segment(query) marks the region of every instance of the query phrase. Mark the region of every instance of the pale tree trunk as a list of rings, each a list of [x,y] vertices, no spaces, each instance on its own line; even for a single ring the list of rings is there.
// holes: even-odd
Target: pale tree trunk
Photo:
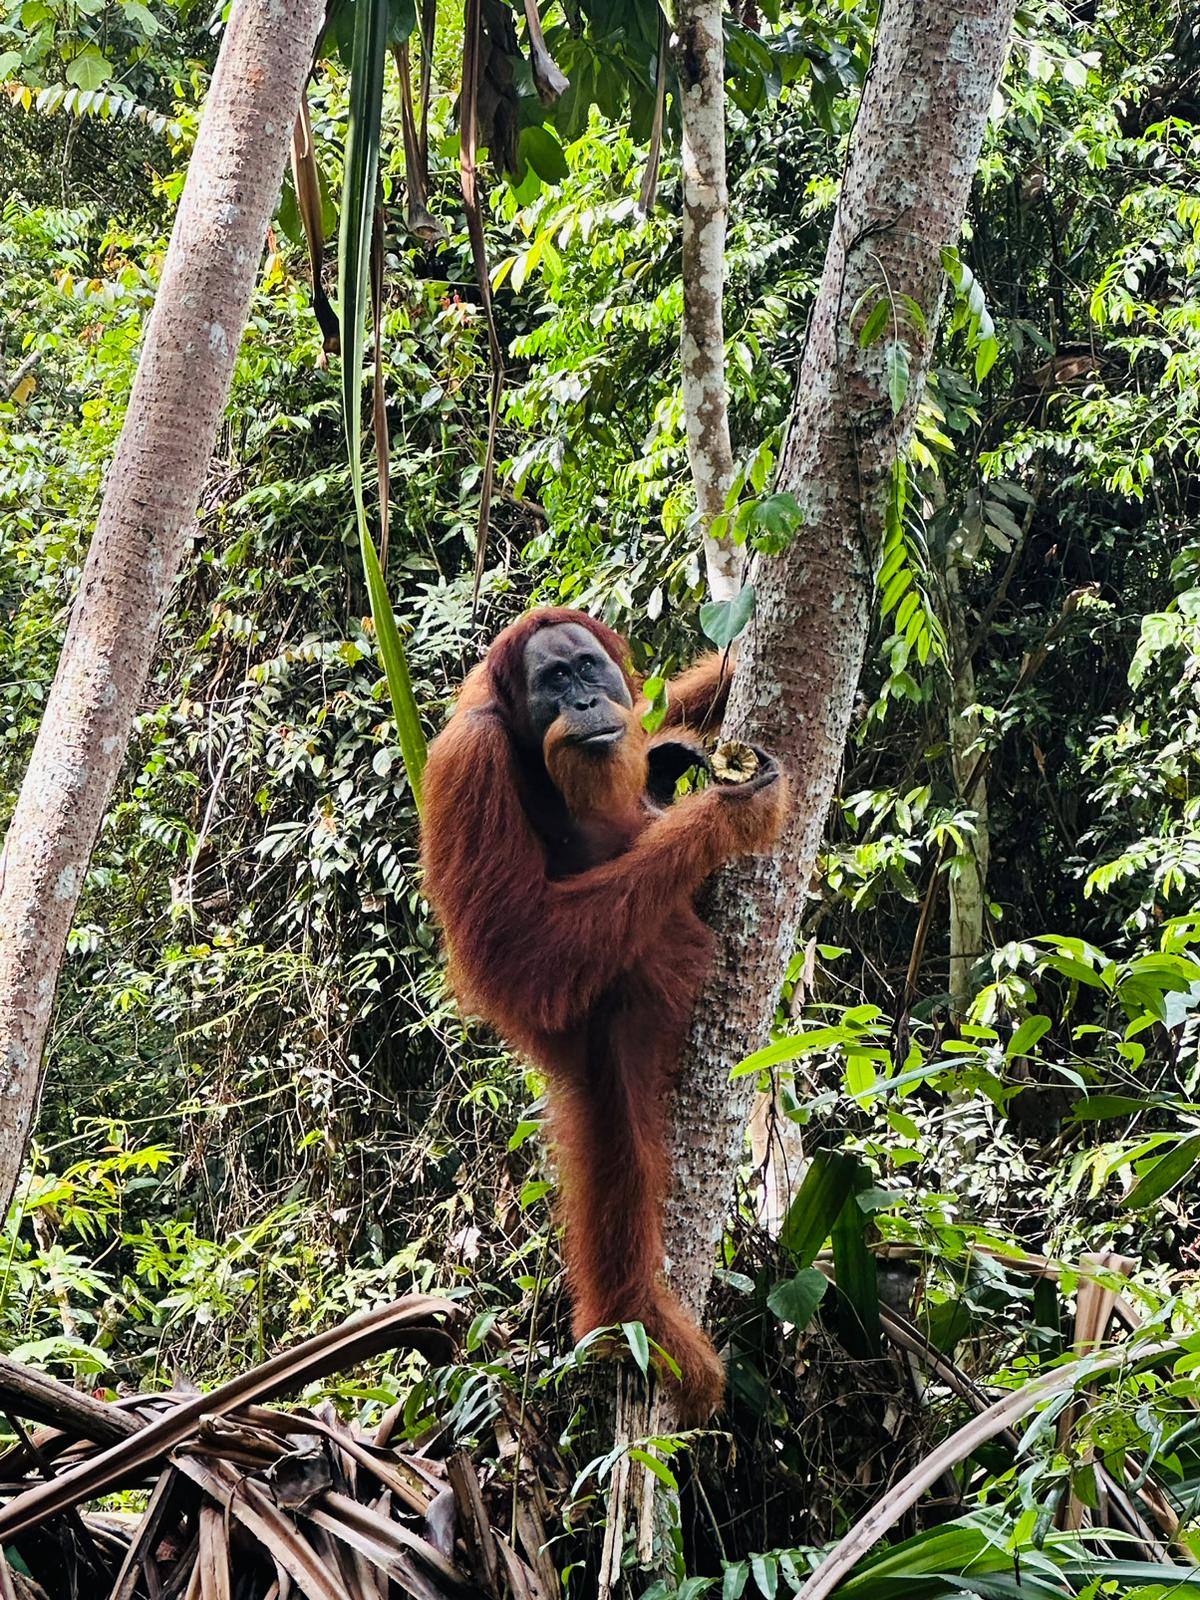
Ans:
[[[788,553],[756,564],[757,605],[737,665],[725,732],[776,751],[791,773],[795,796],[790,824],[777,855],[729,868],[713,886],[707,913],[719,937],[714,971],[696,1012],[676,1108],[673,1135],[674,1183],[667,1223],[671,1278],[687,1305],[702,1312],[742,1150],[753,1080],[729,1084],[730,1067],[767,1037],[787,960],[793,951],[844,747],[867,638],[872,581],[894,462],[907,443],[931,356],[931,337],[899,312],[911,369],[907,397],[894,417],[887,390],[885,341],[859,349],[858,332],[880,292],[901,308],[910,295],[934,331],[944,290],[940,251],[957,240],[1010,31],[1015,0],[887,0],[881,13],[820,286],[812,312],[777,487],[795,494],[806,519]]]
[[[324,0],[236,0],[226,28],[122,431],[53,686],[0,860],[0,1208],[5,1210],[15,1188],[39,1082],[41,1057],[66,941],[98,829],[119,772],[173,582],[195,526],[196,508],[229,388],[268,224],[277,199],[296,111],[325,9]]]
[[[946,570],[951,676],[951,696],[948,717],[949,744],[956,789],[963,803],[974,810],[976,817],[975,833],[964,838],[964,849],[949,876],[949,989],[953,1014],[960,1019],[965,1015],[971,998],[969,977],[982,951],[986,904],[986,887],[989,857],[989,826],[986,769],[978,743],[980,730],[970,636],[964,613],[959,568],[951,551]]]
[[[721,0],[683,0],[677,9],[672,51],[681,91],[683,189],[682,277],[684,306],[681,339],[682,384],[690,463],[704,550],[709,592],[714,600],[731,599],[741,587],[742,555],[730,537],[714,538],[711,532],[715,519],[723,515],[734,472],[728,420],[725,374],[723,304],[728,199],[725,142],[724,43]]]

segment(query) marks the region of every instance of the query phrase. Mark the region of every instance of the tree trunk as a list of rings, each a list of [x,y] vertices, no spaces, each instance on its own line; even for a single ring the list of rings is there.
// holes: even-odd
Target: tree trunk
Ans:
[[[812,311],[777,487],[795,494],[806,520],[787,554],[756,563],[756,609],[740,652],[726,723],[726,735],[768,746],[786,763],[794,786],[792,819],[777,855],[728,868],[714,883],[707,912],[719,938],[712,976],[696,1012],[673,1124],[674,1188],[669,1208],[667,1248],[673,1283],[692,1310],[702,1311],[744,1137],[753,1080],[729,1084],[730,1068],[768,1035],[787,958],[793,950],[843,752],[867,639],[872,581],[894,465],[908,440],[928,367],[945,282],[939,252],[957,240],[1012,22],[1015,0],[886,0],[878,25],[872,67],[864,88],[817,300]],[[859,347],[859,331],[881,293],[898,309],[915,300],[928,331],[900,308],[891,332],[907,349],[911,375],[896,415],[888,396],[886,340]]]
[[[678,8],[672,51],[681,90],[683,189],[682,275],[684,304],[681,340],[682,384],[690,463],[703,542],[709,591],[714,600],[731,599],[741,587],[742,554],[729,538],[712,537],[713,522],[723,514],[734,473],[726,397],[723,320],[724,260],[728,201],[725,142],[724,37],[721,0],[683,0]]]
[[[960,1019],[965,1016],[971,998],[970,973],[981,955],[985,922],[987,876],[989,860],[989,824],[986,767],[981,761],[978,741],[980,732],[970,634],[964,611],[959,569],[953,547],[947,557],[946,584],[951,671],[948,735],[956,790],[963,803],[976,811],[976,832],[964,838],[964,849],[949,874],[949,989],[953,1014]],[[978,776],[967,794],[973,771]]]
[[[196,508],[228,390],[270,217],[278,197],[292,126],[325,7],[324,0],[237,0],[225,32],[121,435],[52,690],[0,861],[0,1208],[6,1208],[15,1187],[39,1082],[41,1057],[66,940],[99,826],[120,769],[165,610],[184,550],[195,529]]]

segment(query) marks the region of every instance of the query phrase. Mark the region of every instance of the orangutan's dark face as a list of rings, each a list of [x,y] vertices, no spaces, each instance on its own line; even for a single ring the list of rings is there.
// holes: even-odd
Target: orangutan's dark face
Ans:
[[[523,660],[526,681],[528,715],[539,742],[556,723],[556,741],[599,754],[609,752],[623,740],[628,732],[631,697],[623,674],[595,637],[578,623],[564,623],[538,630],[526,645]]]

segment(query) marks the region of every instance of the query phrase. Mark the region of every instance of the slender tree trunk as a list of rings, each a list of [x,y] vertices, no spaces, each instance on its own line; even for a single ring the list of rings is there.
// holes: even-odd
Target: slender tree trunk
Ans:
[[[970,647],[970,632],[964,614],[959,571],[953,548],[949,553],[945,576],[948,607],[948,630],[952,671],[948,723],[949,745],[957,792],[976,813],[976,833],[965,838],[963,851],[949,878],[949,989],[954,1015],[964,1016],[971,1000],[970,973],[981,954],[985,921],[987,876],[989,860],[989,826],[986,770],[979,760],[979,719],[976,710],[976,686]],[[976,767],[979,772],[969,794],[965,790]]]
[[[674,1190],[669,1208],[667,1246],[673,1282],[692,1309],[702,1311],[744,1137],[752,1083],[728,1083],[730,1068],[768,1035],[785,964],[793,949],[845,743],[867,639],[872,579],[895,460],[907,443],[927,371],[944,288],[940,251],[957,240],[1010,30],[1015,0],[885,0],[801,365],[795,406],[781,460],[777,486],[796,495],[806,520],[787,554],[757,563],[757,608],[741,647],[725,731],[775,750],[792,773],[793,816],[777,856],[729,868],[713,885],[708,912],[719,938],[713,975],[697,1009],[674,1117]],[[886,341],[859,348],[858,332],[880,292],[901,308],[907,295],[921,308],[928,333],[900,310],[898,334],[908,353],[911,379],[897,415],[888,399]]]
[[[730,538],[716,539],[710,534],[715,519],[723,514],[733,475],[725,380],[723,304],[728,193],[726,176],[723,18],[721,0],[683,0],[678,7],[672,51],[681,90],[683,185],[682,277],[684,302],[681,341],[682,384],[691,470],[703,539],[709,591],[715,600],[730,599],[741,587],[742,554]]]
[[[120,439],[51,693],[0,861],[0,1209],[6,1208],[15,1187],[39,1082],[41,1057],[66,940],[98,829],[119,772],[173,582],[195,525],[196,508],[228,391],[267,228],[278,195],[294,119],[325,7],[321,0],[235,0],[218,60]]]

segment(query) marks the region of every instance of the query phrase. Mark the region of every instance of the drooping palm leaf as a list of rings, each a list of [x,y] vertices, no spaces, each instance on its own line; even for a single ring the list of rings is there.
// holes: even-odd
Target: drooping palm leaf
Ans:
[[[571,85],[550,54],[543,35],[537,0],[523,0],[528,33],[528,46],[531,70],[539,96],[544,104],[553,104]]]
[[[363,491],[361,399],[365,317],[368,303],[372,236],[375,220],[384,67],[387,53],[388,11],[386,0],[359,0],[355,7],[349,108],[339,254],[339,288],[343,374],[343,413],[360,546],[374,624],[396,723],[398,741],[417,808],[421,808],[425,745],[408,665],[391,606],[382,566],[368,525]]]
[[[405,175],[407,195],[406,220],[410,232],[423,243],[433,243],[445,236],[443,226],[428,210],[428,194],[427,148],[423,144],[414,109],[409,43],[395,46],[393,52],[400,84],[402,130],[405,159]],[[423,94],[426,75],[424,58],[422,64]]]
[[[316,161],[309,108],[306,95],[301,101],[293,132],[291,162],[296,201],[309,253],[314,311],[322,334],[325,355],[335,354],[339,351],[340,332],[337,318],[326,294],[322,280],[322,267],[325,241],[322,220],[322,205],[319,173]]]

